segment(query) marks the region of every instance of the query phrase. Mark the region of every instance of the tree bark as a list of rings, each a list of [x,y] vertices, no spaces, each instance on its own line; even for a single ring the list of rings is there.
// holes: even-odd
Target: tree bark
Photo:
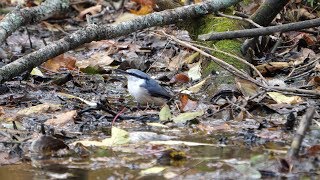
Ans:
[[[2,83],[16,76],[41,64],[47,60],[77,47],[85,43],[105,39],[109,39],[124,35],[150,27],[156,26],[173,24],[184,19],[197,17],[219,10],[219,9],[228,7],[240,1],[238,0],[210,0],[202,3],[154,13],[136,18],[132,20],[115,25],[109,25],[101,26],[92,24],[70,35],[47,46],[25,56],[15,61],[0,68],[0,82]]]
[[[250,18],[251,19],[262,26],[268,26],[273,20],[276,16],[290,0],[265,0],[263,4],[260,5],[260,6]]]
[[[316,18],[318,19],[309,20],[298,22],[285,24],[281,25],[266,27],[257,28],[241,30],[223,32],[204,34],[197,37],[201,40],[207,41],[211,40],[231,39],[236,38],[251,37],[255,37],[265,35],[269,35],[278,32],[286,32],[291,31],[300,30],[313,27],[317,27],[320,26],[320,18]]]
[[[29,24],[39,22],[48,18],[56,14],[66,11],[69,7],[69,0],[46,0],[45,2],[38,6],[30,8],[26,8],[20,9],[18,7],[13,11],[9,13],[1,20],[0,25],[0,45],[4,43],[5,39],[9,36],[20,27]]]

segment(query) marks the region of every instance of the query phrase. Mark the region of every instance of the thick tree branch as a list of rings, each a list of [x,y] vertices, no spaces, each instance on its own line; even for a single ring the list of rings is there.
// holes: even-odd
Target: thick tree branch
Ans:
[[[298,30],[315,27],[320,26],[320,18],[316,18],[318,19],[309,20],[281,25],[266,27],[257,28],[233,31],[214,33],[199,35],[198,39],[203,40],[214,40],[229,39],[238,38],[249,37],[253,37],[265,35],[269,35],[278,32],[285,32]]]
[[[41,21],[46,19],[54,15],[62,12],[68,9],[69,5],[69,0],[48,0],[36,7],[19,9],[17,8],[13,11],[9,13],[4,17],[0,23],[0,44],[2,44],[8,36],[9,36],[21,26]]]
[[[83,44],[96,40],[109,39],[124,35],[150,27],[164,25],[173,24],[184,19],[196,17],[200,16],[219,10],[219,9],[228,7],[240,1],[238,0],[211,0],[206,2],[174,9],[158,12],[143,16],[141,16],[135,19],[115,25],[100,26],[92,24],[64,38],[36,51],[0,68],[0,82],[6,81],[16,76],[41,64],[47,60],[77,47]]]
[[[273,20],[276,16],[290,0],[265,0],[259,7],[255,12],[250,18],[251,19],[256,23],[260,24],[262,26],[268,26]]]

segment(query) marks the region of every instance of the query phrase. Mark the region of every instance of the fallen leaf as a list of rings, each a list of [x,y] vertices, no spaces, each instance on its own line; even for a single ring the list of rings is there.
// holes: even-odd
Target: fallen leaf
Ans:
[[[181,52],[177,55],[171,58],[169,63],[167,67],[170,71],[176,71],[180,69],[184,63],[184,58],[188,53],[187,51],[183,51]]]
[[[145,15],[150,13],[153,12],[153,7],[148,5],[141,5],[140,9],[138,10],[131,10],[129,11],[133,14],[140,15]]]
[[[136,4],[144,5],[148,5],[152,6],[156,3],[155,2],[154,0],[130,0],[132,1],[138,3]]]
[[[35,67],[35,69],[34,67],[30,73],[30,75],[42,77],[46,77],[44,75],[38,67]]]
[[[206,131],[208,134],[215,133],[215,131],[226,131],[231,129],[231,126],[229,124],[225,123],[224,123],[220,125],[216,125],[212,126],[200,124],[197,126],[199,130],[200,129],[202,131]]]
[[[165,170],[167,167],[152,167],[141,171],[140,174],[140,175],[145,176],[143,175],[158,174]]]
[[[274,100],[279,104],[283,103],[288,104],[297,104],[302,102],[303,101],[301,97],[299,96],[287,96],[282,94],[278,92],[268,92],[267,94]]]
[[[190,95],[185,94],[181,94],[180,97],[180,110],[184,111],[183,112],[195,110],[197,108],[198,104],[198,102],[190,99],[189,96]]]
[[[188,88],[188,90],[192,92],[193,93],[198,93],[201,89],[202,87],[205,83],[209,77],[206,77],[205,79],[194,85],[193,86]]]
[[[136,15],[131,13],[125,12],[123,13],[116,18],[114,23],[112,24],[117,24],[127,21],[134,19],[138,16]]]
[[[149,126],[156,127],[165,128],[169,128],[169,126],[164,125],[160,123],[145,123]]]
[[[161,134],[158,134],[154,132],[150,132],[138,131],[136,132],[130,132],[129,135],[129,142],[132,143],[136,144],[139,143],[143,143],[149,141],[161,140],[162,141],[170,140],[176,138],[175,136],[169,136]]]
[[[200,61],[196,63],[195,63],[193,67],[189,69],[188,74],[189,78],[193,79],[192,80],[192,81],[196,81],[200,79],[201,77],[201,61]]]
[[[102,10],[102,5],[99,5],[98,3],[98,5],[90,7],[80,12],[78,16],[79,19],[84,19],[86,15],[87,14],[94,15],[100,13]]]
[[[177,116],[172,118],[172,120],[176,123],[185,123],[185,122],[193,119],[199,116],[201,116],[205,113],[204,112],[203,110],[195,112],[190,112],[182,113]]]
[[[170,81],[170,83],[185,83],[189,82],[189,77],[186,75],[182,73],[178,73],[180,74],[176,74]]]
[[[171,114],[169,106],[167,104],[163,106],[159,113],[159,117],[160,121],[167,121],[171,118]]]
[[[77,111],[75,110],[71,110],[73,111],[64,112],[57,115],[55,115],[55,118],[47,120],[44,124],[49,125],[60,127],[61,127],[67,123],[69,122],[73,122],[74,119],[77,114]]]
[[[262,75],[266,75],[267,73],[274,72],[278,70],[280,70],[290,67],[290,64],[287,62],[268,62],[270,63],[266,63],[261,65],[256,66],[256,68]]]
[[[314,156],[320,153],[320,145],[318,144],[316,145],[314,145],[309,148],[308,149],[306,154],[309,156]]]
[[[196,52],[194,53],[189,56],[185,58],[185,62],[183,63],[190,64],[192,63],[195,62],[196,58],[199,57],[200,53],[198,52]]]
[[[169,141],[152,141],[148,142],[151,144],[158,145],[179,145],[194,146],[218,146],[214,144],[202,143],[193,142],[185,141],[175,141],[171,140]]]
[[[42,24],[46,27],[48,31],[55,32],[60,32],[58,31],[64,32],[64,29],[58,24],[52,24],[45,21],[42,21],[41,24]]]
[[[45,103],[43,104],[38,105],[34,106],[31,106],[31,107],[20,110],[16,113],[16,116],[11,120],[18,120],[23,117],[28,117],[35,114],[41,114],[50,111],[55,111],[59,109],[60,109],[60,105],[54,104]]]
[[[246,97],[251,97],[257,95],[258,92],[259,94],[259,87],[255,84],[247,80],[246,80],[239,78],[235,78],[236,84],[237,87],[242,94]]]
[[[76,59],[73,57],[69,55],[67,55],[63,54],[51,59],[50,59],[41,65],[43,68],[54,72],[58,72],[60,68],[66,68],[70,70],[76,69],[75,68]]]
[[[112,126],[111,137],[112,138],[107,138],[101,141],[91,141],[89,140],[77,141],[71,144],[74,145],[80,143],[84,145],[85,146],[97,146],[108,147],[112,146],[125,144],[129,143],[129,133],[126,131],[119,128],[113,127]]]
[[[76,96],[69,94],[58,92],[57,94],[64,97],[71,99],[77,99],[81,101],[90,106],[95,107],[97,106],[97,102],[92,102],[88,101]]]
[[[96,74],[100,72],[102,69],[102,71],[115,60],[109,56],[108,57],[108,52],[104,51],[99,51],[92,55],[87,59],[79,61],[77,61],[75,65],[83,72],[90,74]]]

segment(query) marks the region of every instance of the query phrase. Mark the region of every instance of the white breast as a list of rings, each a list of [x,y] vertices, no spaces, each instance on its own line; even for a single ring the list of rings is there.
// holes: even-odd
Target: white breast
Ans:
[[[128,79],[128,90],[130,94],[134,97],[136,101],[140,103],[144,103],[147,99],[147,96],[149,96],[148,91],[141,87],[141,85],[146,81],[143,79],[138,78],[131,76],[129,76]]]
[[[159,98],[150,96],[148,92],[145,88],[141,87],[145,82],[145,80],[143,79],[137,78],[133,76],[127,76],[128,80],[128,90],[130,94],[134,97],[136,101],[142,105],[147,105],[147,104],[151,105],[155,105],[159,106],[164,104],[165,102],[166,104],[166,100],[162,98]]]

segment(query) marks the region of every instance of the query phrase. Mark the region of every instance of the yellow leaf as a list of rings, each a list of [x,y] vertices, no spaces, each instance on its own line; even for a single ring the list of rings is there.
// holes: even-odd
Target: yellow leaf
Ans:
[[[191,77],[192,81],[194,81],[199,80],[201,77],[201,61],[197,62],[199,63],[195,63],[193,67],[189,69],[191,70],[188,71],[188,75],[190,79]]]
[[[183,141],[176,141],[170,140],[168,141],[152,141],[148,142],[151,144],[160,145],[180,145],[195,146],[218,146],[214,144],[202,143],[193,142]]]
[[[150,13],[154,11],[153,10],[152,6],[148,5],[141,5],[141,7],[138,11],[134,10],[130,10],[130,11],[132,14],[141,15],[145,15]]]
[[[196,93],[200,91],[202,86],[203,86],[208,78],[208,77],[198,83],[194,85],[193,86],[188,88],[188,90],[194,93]]]
[[[167,105],[163,106],[159,113],[159,117],[160,121],[168,121],[171,117],[170,109],[168,105],[166,104]]]
[[[142,175],[157,174],[162,172],[162,171],[166,169],[166,167],[152,167],[141,171],[140,174],[141,175]]]
[[[201,116],[205,113],[204,112],[203,110],[195,112],[190,112],[182,113],[177,116],[171,119],[176,123],[183,123],[189,120],[191,120],[199,116]]]
[[[274,100],[279,104],[283,103],[288,104],[296,104],[302,102],[302,98],[299,96],[287,96],[277,92],[268,92],[267,94]]]
[[[80,143],[84,145],[85,146],[97,146],[108,147],[112,146],[125,144],[129,143],[129,133],[126,131],[119,128],[113,127],[112,128],[111,138],[107,138],[101,141],[91,141],[89,140],[77,141],[71,144],[73,144],[74,145],[78,143]]]

